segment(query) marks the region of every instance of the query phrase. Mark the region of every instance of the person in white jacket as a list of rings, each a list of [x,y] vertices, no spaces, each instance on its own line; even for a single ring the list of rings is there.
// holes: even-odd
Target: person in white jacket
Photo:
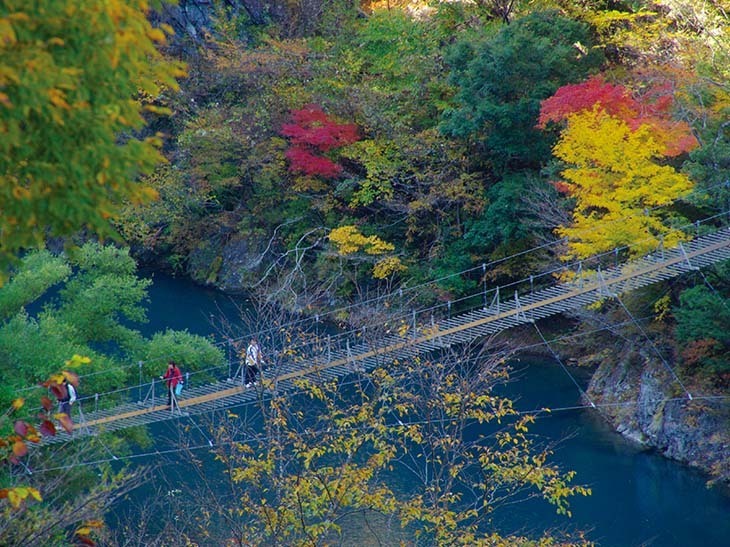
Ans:
[[[246,387],[250,387],[256,383],[256,374],[259,373],[262,361],[261,351],[256,338],[255,337],[251,339],[246,351],[245,362],[246,367],[245,372],[245,383]]]

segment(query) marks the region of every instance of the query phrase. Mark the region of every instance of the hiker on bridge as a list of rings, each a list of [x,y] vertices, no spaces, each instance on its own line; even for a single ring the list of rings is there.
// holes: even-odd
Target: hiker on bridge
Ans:
[[[77,394],[74,385],[69,382],[67,378],[64,378],[61,387],[61,395],[58,400],[59,404],[59,412],[66,414],[70,419],[71,415],[71,408],[73,404],[77,399]]]
[[[171,360],[168,363],[167,369],[164,375],[160,377],[162,379],[166,381],[168,390],[167,406],[171,407],[174,400],[177,406],[176,400],[173,395],[173,393],[178,385],[181,385],[183,381],[182,372],[175,362]]]
[[[245,358],[245,384],[247,388],[257,383],[256,378],[256,374],[260,372],[260,367],[263,362],[259,345],[256,337],[253,337],[250,342],[247,348]]]

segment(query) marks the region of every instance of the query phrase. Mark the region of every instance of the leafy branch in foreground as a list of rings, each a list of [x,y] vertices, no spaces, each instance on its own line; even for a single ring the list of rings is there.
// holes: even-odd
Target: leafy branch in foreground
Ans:
[[[198,471],[198,478],[187,481],[192,494],[177,497],[175,511],[195,517],[169,527],[165,532],[193,543],[291,545],[328,545],[360,528],[379,544],[428,545],[587,545],[583,539],[502,537],[491,519],[501,507],[536,496],[554,505],[559,513],[569,515],[568,498],[591,493],[586,487],[571,484],[574,472],[563,473],[549,461],[551,450],[538,447],[527,433],[533,417],[516,412],[510,400],[497,394],[495,388],[508,378],[501,351],[475,353],[472,348],[386,365],[368,373],[355,371],[338,382],[311,377],[297,381],[294,391],[278,392],[272,380],[264,380],[258,404],[216,416],[209,427],[214,447],[208,457],[189,453],[189,461]],[[298,359],[297,351],[282,351],[269,365],[275,371],[283,360]],[[187,499],[196,507],[185,507]]]
[[[88,0],[82,3],[69,0],[46,0],[40,9],[33,3],[12,1],[0,3],[0,199],[3,213],[0,217],[0,272],[4,272],[10,260],[22,249],[42,246],[48,236],[67,236],[85,228],[104,236],[114,235],[108,220],[118,213],[121,202],[126,199],[140,203],[154,199],[155,191],[134,182],[137,174],[150,172],[162,159],[159,137],[138,138],[131,135],[143,126],[145,113],[166,114],[167,110],[154,104],[163,89],[177,88],[176,78],[184,75],[182,63],[164,60],[157,48],[172,30],[169,26],[154,28],[146,17],[150,8],[147,0]]]

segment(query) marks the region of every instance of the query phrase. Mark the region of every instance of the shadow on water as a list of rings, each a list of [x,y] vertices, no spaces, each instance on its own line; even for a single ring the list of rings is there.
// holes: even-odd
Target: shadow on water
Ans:
[[[168,329],[189,331],[190,333],[204,336],[216,334],[214,325],[219,317],[223,316],[235,322],[239,319],[238,314],[238,306],[247,307],[248,301],[245,295],[230,296],[216,290],[197,285],[188,280],[157,273],[153,274],[141,272],[143,276],[152,279],[153,283],[149,291],[150,301],[147,314],[148,321],[141,330],[148,335]]]
[[[634,445],[607,427],[594,410],[581,409],[557,411],[542,415],[531,428],[531,433],[544,443],[558,443],[552,459],[564,469],[578,472],[574,482],[588,486],[593,490],[592,496],[572,498],[571,504],[572,518],[556,514],[554,507],[535,499],[496,512],[494,520],[503,533],[525,533],[536,535],[545,530],[587,531],[587,538],[604,547],[717,547],[730,546],[730,494],[718,488],[706,489],[704,476],[692,469]],[[235,319],[236,307],[229,297],[182,280],[156,275],[150,291],[150,321],[144,328],[146,335],[166,328],[183,329],[202,335],[215,334],[209,318],[224,312]],[[515,407],[521,410],[570,407],[580,405],[578,389],[569,376],[553,360],[524,358],[516,364],[515,380],[505,387],[505,393],[516,400]],[[164,428],[165,436],[176,437],[176,421],[154,426]],[[188,427],[195,442],[205,443],[204,439],[188,421],[179,425]],[[587,381],[588,371],[570,369],[581,384]],[[177,469],[181,481],[190,480],[183,466]],[[345,545],[368,544],[353,538],[345,538]]]

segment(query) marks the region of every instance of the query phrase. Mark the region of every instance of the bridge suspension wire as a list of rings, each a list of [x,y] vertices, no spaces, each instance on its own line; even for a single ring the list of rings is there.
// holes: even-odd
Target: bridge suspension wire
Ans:
[[[634,323],[630,320],[611,323],[607,323],[600,327],[588,330],[583,330],[577,333],[563,335],[553,338],[548,341],[549,344],[553,344],[598,333],[604,331],[608,331],[615,335],[616,334],[612,329],[619,327],[623,327]],[[546,346],[545,340],[537,343],[527,344],[521,344],[514,349],[516,353],[542,346]],[[645,321],[654,317],[653,315],[649,315],[638,318],[639,321]],[[621,336],[625,341],[630,342],[626,337]]]
[[[654,342],[648,335],[648,334],[634,317],[618,295],[614,295],[614,297],[631,320],[647,341],[654,352],[659,358],[674,379],[686,394],[689,400],[693,399],[692,395],[675,372],[664,356],[659,350]]]
[[[576,387],[583,398],[588,401],[591,407],[595,409],[596,405],[587,393],[582,388],[567,368],[560,357],[548,342],[539,328],[536,322],[533,322],[534,327],[541,339],[554,358]]]
[[[564,237],[538,245],[512,254],[508,256],[492,260],[488,262],[437,278],[409,287],[398,289],[400,295],[420,289],[463,275],[485,269],[490,266],[495,266],[504,262],[544,249],[565,243],[568,239]],[[608,225],[623,222],[640,215],[644,216],[649,213],[662,209],[677,202],[686,201],[686,197],[678,197],[670,202],[663,205],[657,205],[643,209],[641,213],[626,215],[605,221],[601,225],[602,230]],[[354,308],[373,304],[382,300],[386,300],[393,297],[392,292],[385,295],[362,301],[329,311],[325,315],[337,315],[348,311]],[[728,215],[730,211],[722,211],[722,212],[680,227],[677,229],[684,229],[692,227],[699,229],[700,224]],[[730,186],[729,182],[721,182],[702,189],[705,193],[717,188]],[[626,245],[596,256],[609,255],[630,248],[632,245]],[[284,326],[292,327],[309,320],[305,318],[288,323]],[[598,231],[598,227],[587,229],[586,233]]]
[[[29,474],[41,474],[69,470],[84,467],[90,467],[119,461],[132,460],[200,450],[209,450],[213,448],[221,448],[234,444],[270,441],[274,437],[268,436],[251,436],[246,439],[238,439],[221,442],[214,442],[205,435],[206,440],[204,444],[150,451],[111,457],[59,466],[29,470]],[[532,410],[517,410],[514,415],[519,416],[532,415],[541,419],[554,417],[556,413],[561,412],[630,407],[637,406],[640,402],[637,400],[623,402],[587,404],[558,407],[544,407]],[[445,423],[453,420],[443,418],[438,419],[422,420],[404,422],[398,419],[397,424],[390,424],[390,427],[410,427],[432,423]],[[718,401],[723,404],[730,403],[730,395],[696,395],[692,401]],[[688,401],[685,397],[667,397],[653,402],[659,404]],[[315,435],[327,429],[309,431],[311,435]],[[366,430],[369,426],[365,425],[358,428],[350,428],[357,430]]]
[[[410,287],[402,288],[384,295],[326,312],[325,316],[338,314],[346,312],[354,308],[373,304],[380,301],[386,301],[400,295],[430,286],[449,279],[481,270],[538,250],[564,242],[565,238],[550,242],[498,259]],[[551,269],[534,276],[515,281],[504,286],[466,296],[450,304],[469,299],[478,295],[486,298],[488,294],[523,284],[528,281],[532,285],[536,279],[553,277],[561,272],[569,271],[574,268],[580,268],[584,262],[597,261],[618,253],[644,242],[641,241],[592,256],[584,260],[575,260],[560,267]],[[248,336],[256,336],[261,339],[269,333],[311,322],[312,318],[308,317],[252,333]],[[698,230],[700,225],[730,215],[730,209],[681,227],[677,229],[685,229],[692,228]],[[222,347],[245,339],[246,335],[213,343]],[[124,370],[138,366],[138,362],[113,367],[115,371]],[[97,371],[79,376],[80,379],[107,373],[107,371]],[[167,361],[170,357],[160,357],[155,360],[145,362],[145,364],[162,363]],[[608,222],[616,222],[623,221],[637,215],[628,215]],[[21,392],[37,389],[37,385],[17,389]],[[342,334],[347,336],[360,329],[357,328]],[[419,312],[439,309],[439,307],[418,310]],[[667,206],[654,206],[655,210]],[[725,182],[715,186],[726,186]],[[321,314],[317,314],[318,322]]]
[[[568,334],[547,340],[543,336],[541,342],[532,344],[523,344],[512,348],[512,352],[516,354],[528,350],[543,346],[547,347],[549,351],[555,355],[550,345],[565,341],[587,336],[606,330],[611,331],[611,329],[623,327],[633,322],[628,320],[625,321],[610,323],[598,328],[582,331],[578,333]],[[117,394],[125,390],[111,390],[97,394],[100,398],[101,397]],[[196,372],[201,372],[206,373],[220,369],[222,367],[214,367]],[[81,403],[95,398],[93,396],[87,396],[79,399]],[[644,321],[652,317],[651,315],[638,318],[639,321]],[[83,426],[83,422],[78,425]]]
[[[449,279],[474,272],[481,269],[483,272],[487,268],[532,252],[564,242],[565,238],[533,247],[492,261],[441,277],[410,287],[402,288],[388,294],[325,312],[324,316],[341,314],[354,308],[373,304],[377,302],[392,299],[396,294],[400,295],[430,286]],[[595,255],[584,260],[578,260],[533,276],[510,283],[502,288],[506,288],[524,283],[529,279],[531,283],[542,277],[549,277],[563,271],[567,271],[584,262],[601,259],[638,245],[641,241]],[[306,317],[267,329],[260,330],[250,334],[261,338],[268,333],[310,322],[312,318]],[[730,215],[730,210],[721,212],[711,216],[680,227],[679,229],[693,228],[699,230],[700,224]],[[224,341],[214,342],[215,346],[223,346],[243,340],[247,336],[242,336],[238,338],[230,338]],[[138,366],[137,362],[113,367],[115,371],[124,370]],[[79,379],[109,373],[105,370],[79,375]],[[144,362],[150,364],[156,362],[162,364],[168,360],[164,356],[154,360]],[[627,215],[607,222],[620,222],[636,215]],[[37,386],[28,386],[17,391],[22,392],[37,389]],[[662,204],[646,210],[650,211],[666,207]],[[714,187],[727,186],[727,183],[717,183]],[[674,201],[680,201],[684,198],[678,198]],[[484,292],[484,296],[493,290]],[[318,314],[318,322],[322,314]],[[470,295],[461,300],[474,296]],[[711,190],[713,186],[704,190]]]
[[[689,257],[698,266],[705,266],[730,257],[730,230],[723,229],[718,232],[707,234],[689,243],[686,249],[667,250],[659,261],[654,257],[645,257],[620,266],[609,268],[589,278],[582,277],[570,282],[564,282],[519,297],[516,290],[514,300],[503,302],[499,300],[484,308],[480,294],[479,307],[430,325],[425,321],[418,326],[414,312],[410,323],[404,323],[405,331],[393,327],[396,332],[388,333],[376,332],[371,346],[353,338],[341,337],[340,348],[334,347],[332,353],[318,341],[300,359],[282,362],[283,368],[277,368],[275,380],[287,390],[291,389],[296,379],[313,375],[331,378],[350,373],[355,364],[370,369],[381,365],[384,359],[403,359],[439,348],[443,348],[498,332],[517,325],[587,305],[607,296],[606,290],[610,287],[618,293],[635,289],[691,271]],[[96,418],[86,423],[87,427],[117,429],[169,419],[152,400],[152,406],[131,405],[123,402],[98,414]],[[201,412],[249,401],[252,397],[242,387],[218,382],[196,388],[182,404],[190,411]],[[58,439],[43,442],[63,442],[63,437]]]
[[[354,308],[371,305],[377,302],[392,299],[396,293],[400,296],[406,293],[425,288],[443,281],[475,272],[524,255],[565,242],[566,237],[555,241],[546,243],[497,259],[431,280],[411,287],[401,288],[387,294],[328,311],[324,315],[335,315],[346,312]],[[628,250],[654,238],[647,238],[642,240],[591,256],[583,260],[576,260],[549,271],[541,272],[538,277],[550,276],[577,266],[582,263],[592,260],[597,261],[605,257],[617,256],[622,251]],[[725,217],[730,215],[730,209],[676,228],[680,230],[693,229],[698,231],[701,224]],[[654,210],[665,208],[668,204],[645,209],[633,215],[628,215],[607,221],[602,225],[602,229],[608,224],[622,222],[640,215],[642,216]],[[281,325],[275,329],[291,327],[310,321],[310,318],[304,318]],[[259,336],[275,328],[257,332]],[[527,278],[509,284],[512,285],[524,282]],[[593,228],[586,231],[589,233],[598,229]],[[232,340],[239,341],[246,337],[241,337]],[[683,200],[678,198],[671,203]],[[716,186],[724,186],[727,184],[723,183]]]

